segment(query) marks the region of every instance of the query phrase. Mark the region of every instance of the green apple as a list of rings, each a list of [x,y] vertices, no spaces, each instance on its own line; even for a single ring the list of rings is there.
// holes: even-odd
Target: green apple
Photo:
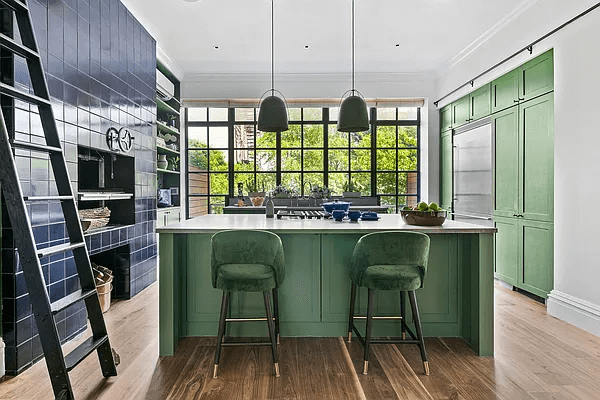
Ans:
[[[418,205],[418,210],[421,211],[427,211],[428,209],[428,204],[425,202],[420,202]]]
[[[409,206],[404,206],[402,210],[408,211],[413,209]]]
[[[440,209],[439,205],[435,202],[431,202],[428,207],[430,211],[439,211]]]

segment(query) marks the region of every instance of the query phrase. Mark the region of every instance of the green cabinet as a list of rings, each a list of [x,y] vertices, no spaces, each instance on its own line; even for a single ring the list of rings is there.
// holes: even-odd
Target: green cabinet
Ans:
[[[495,252],[494,256],[495,262],[495,277],[514,286],[518,286],[518,266],[519,262],[518,257],[518,244],[519,242],[517,238],[519,230],[519,220],[515,218],[494,217],[494,222],[495,226],[498,230],[495,237]]]
[[[462,98],[456,101],[451,104],[452,112],[452,127],[455,128],[465,124],[470,121],[470,109],[469,105],[470,101],[470,95],[467,95]]]
[[[519,194],[519,123],[519,107],[515,106],[501,112],[493,115],[492,120],[492,128],[494,133],[495,141],[494,176],[494,217],[514,217],[518,214]]]
[[[489,83],[472,92],[469,96],[469,120],[474,121],[487,116],[491,114],[491,84]]]
[[[443,132],[450,130],[452,127],[452,106],[453,105],[449,104],[447,106],[443,107],[440,111],[440,131]]]
[[[493,81],[491,89],[492,93],[492,111],[494,113],[544,94],[553,91],[553,51],[550,50]]]
[[[453,187],[453,158],[452,135],[452,131],[447,131],[442,134],[440,144],[440,203],[441,207],[447,210],[450,210],[452,205]]]

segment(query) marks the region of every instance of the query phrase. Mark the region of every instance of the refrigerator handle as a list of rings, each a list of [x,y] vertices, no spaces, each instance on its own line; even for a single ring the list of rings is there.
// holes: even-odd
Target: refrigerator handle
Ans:
[[[456,196],[456,183],[455,174],[457,162],[457,153],[456,151],[458,147],[459,146],[453,143],[452,148],[452,169],[453,173],[452,180],[452,193],[451,210],[454,211],[455,209],[455,203],[458,199]]]

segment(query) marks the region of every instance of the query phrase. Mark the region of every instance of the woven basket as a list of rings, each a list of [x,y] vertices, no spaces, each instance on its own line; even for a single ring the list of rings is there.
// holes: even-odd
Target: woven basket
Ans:
[[[110,219],[111,211],[108,207],[102,207],[104,208],[99,208],[79,210],[79,216],[81,220],[86,222],[84,225],[82,222],[82,227],[84,227],[84,232],[95,229],[101,228],[107,225]]]

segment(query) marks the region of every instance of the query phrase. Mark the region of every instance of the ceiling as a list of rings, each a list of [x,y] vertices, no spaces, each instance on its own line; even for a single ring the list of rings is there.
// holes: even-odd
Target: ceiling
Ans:
[[[388,73],[433,71],[443,69],[451,60],[489,35],[505,21],[536,0],[356,0],[356,72]],[[184,74],[205,73],[224,73],[237,74],[270,72],[270,36],[271,0],[202,0],[195,2],[180,0],[121,0],[155,38],[160,46],[183,70]],[[274,0],[275,71],[279,73],[348,73],[351,68],[351,0]]]

